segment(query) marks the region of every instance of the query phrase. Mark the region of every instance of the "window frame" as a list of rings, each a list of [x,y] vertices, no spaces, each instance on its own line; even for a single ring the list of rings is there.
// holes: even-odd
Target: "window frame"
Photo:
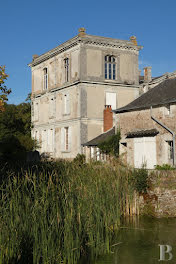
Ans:
[[[64,69],[65,81],[66,83],[70,81],[70,59],[71,58],[68,57],[64,58]]]
[[[107,55],[104,56],[104,76],[105,80],[109,80],[113,81],[117,80],[117,60],[116,56],[107,54]]]
[[[47,91],[48,89],[48,68],[46,67],[44,68],[43,69],[43,91]]]

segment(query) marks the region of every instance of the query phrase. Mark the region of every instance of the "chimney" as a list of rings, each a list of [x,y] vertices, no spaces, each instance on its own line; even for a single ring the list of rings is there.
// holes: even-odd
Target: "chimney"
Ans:
[[[131,35],[130,40],[133,44],[137,46],[137,41],[136,36],[132,36]]]
[[[77,35],[81,37],[86,35],[85,31],[86,33],[86,31],[84,27],[80,28],[79,28],[78,32],[80,33]]]
[[[32,56],[33,60],[33,61],[38,57],[40,57],[36,54],[35,54]]]
[[[146,82],[150,82],[152,80],[151,71],[152,67],[144,67],[144,81]]]
[[[113,114],[112,110],[111,105],[105,105],[104,114],[104,132],[105,132],[113,127]]]

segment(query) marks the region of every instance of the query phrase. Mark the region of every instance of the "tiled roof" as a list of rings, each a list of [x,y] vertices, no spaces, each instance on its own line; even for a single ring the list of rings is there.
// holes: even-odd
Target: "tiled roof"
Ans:
[[[154,136],[158,134],[160,132],[156,129],[151,129],[149,130],[143,130],[130,132],[126,134],[127,136],[127,138],[140,137]]]
[[[96,146],[100,143],[104,141],[110,136],[115,135],[115,127],[114,127],[109,130],[103,133],[89,141],[81,145],[86,146]]]
[[[169,79],[164,81],[158,85],[151,89],[147,92],[143,94],[139,97],[127,105],[118,109],[117,109],[112,112],[119,113],[120,113],[132,111],[146,109],[150,108],[152,106],[156,106],[165,105],[176,102],[176,78],[172,79]]]

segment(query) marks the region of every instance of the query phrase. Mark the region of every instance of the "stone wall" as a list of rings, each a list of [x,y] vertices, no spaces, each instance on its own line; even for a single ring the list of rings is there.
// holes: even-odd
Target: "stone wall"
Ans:
[[[151,173],[150,178],[151,186],[146,195],[143,195],[140,206],[141,207],[140,211],[144,213],[152,214],[157,217],[176,217],[176,172],[175,170],[173,171],[159,171]]]
[[[133,200],[132,198],[130,203],[128,198],[126,204],[126,215],[147,215],[157,217],[176,217],[176,171],[175,170],[171,171],[155,171],[151,172],[149,177],[150,187],[147,192],[146,194],[140,194],[140,195],[136,193],[133,195]]]

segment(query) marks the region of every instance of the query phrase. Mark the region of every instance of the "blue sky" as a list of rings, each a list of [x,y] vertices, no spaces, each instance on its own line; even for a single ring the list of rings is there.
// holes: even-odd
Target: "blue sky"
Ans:
[[[134,1],[128,0],[124,1],[112,0],[107,1],[101,0],[96,0],[82,1],[78,0],[66,1],[52,0],[48,1],[44,0],[18,0],[14,1],[10,0],[0,1],[1,36],[0,39],[0,65],[6,65],[6,72],[10,75],[5,85],[12,89],[12,93],[9,97],[9,103],[17,104],[24,101],[31,89],[31,74],[30,69],[27,65],[32,59],[33,54],[41,54],[53,48],[72,37],[78,34],[78,27],[85,27],[88,34],[104,36],[122,39],[128,39],[132,35],[137,36],[138,44],[144,46],[140,53],[139,60],[139,66],[141,70],[145,66],[152,66],[152,75],[156,76],[176,70],[176,36],[175,32],[176,20],[176,1],[172,0]]]

